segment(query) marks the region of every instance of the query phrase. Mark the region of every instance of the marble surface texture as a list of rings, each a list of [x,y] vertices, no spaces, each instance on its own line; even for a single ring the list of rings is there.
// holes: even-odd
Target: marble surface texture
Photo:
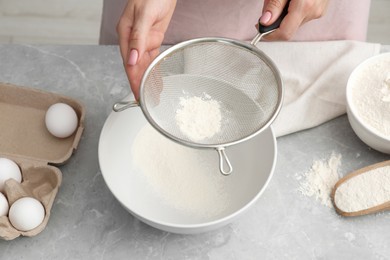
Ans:
[[[310,169],[313,160],[326,159],[334,152],[342,154],[342,162],[340,170],[342,175],[369,164],[389,159],[389,155],[382,154],[371,149],[361,142],[353,132],[345,115],[312,129],[289,135],[277,139],[278,157],[274,176],[266,190],[254,206],[233,223],[214,231],[196,235],[180,235],[160,231],[141,222],[126,211],[115,199],[104,182],[99,166],[97,150],[100,132],[114,102],[129,94],[128,83],[124,73],[117,46],[0,45],[0,81],[64,94],[77,99],[86,106],[85,131],[76,152],[66,165],[60,167],[63,174],[63,181],[53,206],[49,223],[45,230],[36,237],[21,237],[11,241],[0,240],[0,259],[225,259],[387,259],[390,255],[390,212],[355,218],[342,218],[333,209],[324,206],[313,198],[303,196],[298,190],[300,183],[299,176]]]

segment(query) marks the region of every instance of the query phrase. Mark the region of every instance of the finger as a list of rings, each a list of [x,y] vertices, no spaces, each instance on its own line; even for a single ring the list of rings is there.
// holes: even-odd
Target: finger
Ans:
[[[118,34],[120,51],[123,61],[124,64],[127,64],[128,46],[129,38],[130,36],[133,19],[132,10],[128,10],[133,8],[128,5],[125,8],[123,13],[117,25],[116,29]]]
[[[287,40],[291,40],[295,33],[303,22],[304,17],[302,16],[300,12],[291,12],[286,15],[286,16],[281,23],[279,28],[270,34],[264,37],[264,39],[268,41]]]
[[[152,26],[154,22],[152,18],[147,16],[146,12],[140,12],[134,20],[131,30],[129,38],[128,47],[128,65],[135,65],[138,61],[141,56],[142,58],[146,50],[146,46],[148,35],[151,31]]]
[[[142,78],[146,69],[159,53],[159,48],[155,49],[152,49],[154,50],[144,52],[143,56],[140,57],[139,60],[137,64],[132,66],[126,66],[125,68],[128,79],[130,83],[130,86],[134,95],[137,100],[139,99],[139,90]]]
[[[148,17],[147,12],[142,9],[138,11],[129,1],[124,10],[117,26],[117,30],[119,37],[119,42],[121,54],[125,65],[134,65],[143,54],[146,49],[145,44],[148,33],[154,21],[151,17]],[[129,60],[131,52],[133,56],[131,60]],[[132,52],[133,49],[136,50]]]
[[[288,1],[289,0],[265,0],[264,2],[263,9],[263,13],[259,20],[262,25],[266,26],[270,25],[276,21],[277,19],[281,14]]]

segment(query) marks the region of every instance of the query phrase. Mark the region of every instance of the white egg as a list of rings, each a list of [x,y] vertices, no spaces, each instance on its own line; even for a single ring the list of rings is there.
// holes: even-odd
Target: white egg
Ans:
[[[4,194],[0,192],[0,217],[2,216],[6,216],[8,214],[9,206],[7,199]]]
[[[0,158],[0,192],[4,191],[4,187],[5,181],[12,178],[20,183],[22,179],[22,177],[20,169],[17,164],[13,161],[9,159],[5,158]]]
[[[56,103],[49,107],[46,113],[45,120],[46,126],[49,132],[53,135],[59,138],[64,138],[68,137],[73,134],[76,129],[78,125],[78,118],[76,113],[74,109],[70,106],[64,103]]]
[[[17,229],[21,231],[28,231],[33,229],[39,226],[43,222],[45,215],[45,211],[43,205],[39,201],[34,198],[29,197],[25,197],[19,199],[12,204],[9,210],[9,219],[12,225]]]

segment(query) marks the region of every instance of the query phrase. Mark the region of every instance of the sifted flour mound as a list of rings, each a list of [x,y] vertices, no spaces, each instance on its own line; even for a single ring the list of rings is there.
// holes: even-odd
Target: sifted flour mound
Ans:
[[[156,193],[161,198],[161,202],[169,206],[192,215],[195,215],[202,218],[208,218],[216,216],[224,211],[229,206],[229,195],[225,189],[228,179],[219,173],[218,164],[204,150],[199,150],[180,145],[171,141],[160,134],[150,126],[146,125],[138,134],[133,144],[132,151],[134,163],[141,171],[152,191]]]
[[[193,141],[200,141],[206,138],[210,138],[220,131],[221,125],[221,117],[220,104],[216,101],[210,98],[206,99],[201,97],[194,96],[187,98],[180,98],[180,108],[176,112],[176,117],[175,115],[176,122],[180,129],[183,134]]]
[[[331,194],[333,188],[339,178],[338,169],[341,163],[341,155],[333,153],[332,154],[328,161],[320,160],[314,161],[312,166],[310,170],[303,175],[304,179],[301,183],[299,190],[303,195],[310,197],[314,197],[318,200],[324,205],[328,207],[332,207]]]
[[[385,166],[367,172],[354,177],[348,180],[337,188],[335,195],[335,202],[338,208],[346,212],[354,212],[370,208],[384,203],[390,201],[390,166]]]

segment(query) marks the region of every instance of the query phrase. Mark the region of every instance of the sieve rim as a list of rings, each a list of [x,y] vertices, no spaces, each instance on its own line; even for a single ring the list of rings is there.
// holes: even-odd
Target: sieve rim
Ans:
[[[185,41],[174,45],[162,52],[153,60],[144,73],[140,85],[140,92],[139,104],[144,115],[148,122],[159,132],[171,140],[184,145],[195,148],[223,148],[241,143],[250,139],[259,134],[270,126],[278,115],[281,109],[284,96],[283,83],[280,72],[276,65],[269,56],[262,51],[255,45],[245,42],[228,38],[218,37],[204,37],[202,38],[198,38]],[[177,51],[192,45],[203,43],[214,43],[216,42],[245,49],[261,58],[262,60],[274,74],[276,80],[278,92],[279,93],[277,102],[274,111],[270,117],[262,127],[250,134],[246,136],[236,140],[224,143],[206,144],[198,143],[183,139],[171,134],[163,129],[162,127],[153,120],[145,104],[146,103],[144,94],[145,83],[149,75],[156,65],[166,58],[169,55]]]

